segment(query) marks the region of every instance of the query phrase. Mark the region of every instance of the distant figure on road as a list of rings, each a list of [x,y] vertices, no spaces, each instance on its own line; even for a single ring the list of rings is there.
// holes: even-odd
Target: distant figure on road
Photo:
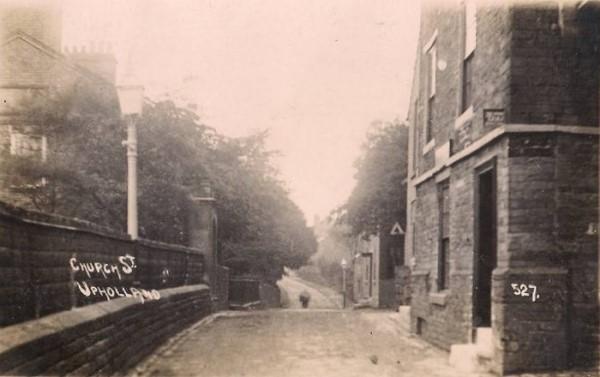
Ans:
[[[304,290],[300,293],[299,297],[299,301],[301,302],[303,308],[307,308],[309,304],[310,298],[310,294],[305,290]]]

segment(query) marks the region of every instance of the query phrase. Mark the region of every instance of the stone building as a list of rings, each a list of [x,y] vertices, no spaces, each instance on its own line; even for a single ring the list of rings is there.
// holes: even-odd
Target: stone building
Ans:
[[[599,337],[598,280],[598,150],[600,47],[600,5],[596,2],[444,2],[434,3],[425,1],[423,5],[410,108],[409,182],[406,262],[411,266],[411,329],[430,342],[451,351],[451,361],[465,368],[489,368],[500,374],[524,371],[594,368],[598,362]]]
[[[113,97],[116,105],[115,77],[116,61],[105,45],[88,49],[81,47],[62,52],[62,15],[60,1],[54,0],[43,1],[23,0],[16,1],[7,0],[0,2],[0,155],[3,159],[10,155],[25,156],[42,160],[47,158],[47,136],[40,124],[31,124],[24,119],[21,109],[23,101],[51,89],[63,89],[82,81],[89,83],[101,93]],[[1,173],[0,199],[13,204],[26,205],[26,201],[20,200],[19,192],[21,183],[12,182],[11,177]],[[40,182],[28,182],[27,185],[36,185]]]

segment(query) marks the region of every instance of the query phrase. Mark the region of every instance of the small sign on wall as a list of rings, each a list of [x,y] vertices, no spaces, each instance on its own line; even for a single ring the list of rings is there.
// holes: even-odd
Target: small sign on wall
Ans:
[[[505,123],[505,114],[504,109],[484,109],[483,115],[484,117],[484,127],[491,127],[500,125]]]
[[[404,231],[398,222],[395,222],[390,232],[390,235],[394,236],[397,235],[403,235],[405,234]]]

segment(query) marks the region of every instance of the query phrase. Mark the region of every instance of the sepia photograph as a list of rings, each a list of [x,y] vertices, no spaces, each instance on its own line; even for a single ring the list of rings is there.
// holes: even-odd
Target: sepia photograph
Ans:
[[[263,377],[600,377],[599,139],[600,135],[600,0],[0,0],[0,376]]]

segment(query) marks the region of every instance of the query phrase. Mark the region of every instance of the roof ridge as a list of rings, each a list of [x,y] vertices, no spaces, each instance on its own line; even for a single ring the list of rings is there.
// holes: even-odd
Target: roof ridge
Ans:
[[[69,59],[68,55],[56,50],[34,37],[26,33],[21,30],[17,30],[2,41],[1,45],[4,46],[14,40],[21,39],[55,59],[59,59],[66,65],[95,80],[100,81],[105,84],[113,86],[113,83],[105,78],[78,64]]]

